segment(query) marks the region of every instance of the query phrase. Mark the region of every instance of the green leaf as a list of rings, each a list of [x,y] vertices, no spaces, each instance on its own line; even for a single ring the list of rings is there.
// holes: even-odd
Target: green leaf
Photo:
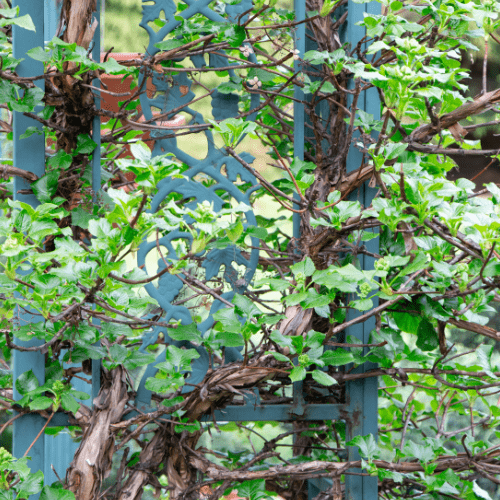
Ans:
[[[171,339],[179,341],[189,341],[199,343],[203,342],[202,341],[201,333],[198,330],[195,323],[192,323],[188,325],[180,325],[176,328],[167,330],[168,335]]]
[[[232,301],[232,302],[240,312],[250,319],[261,314],[262,312],[255,304],[252,300],[245,296],[236,293]]]
[[[50,60],[51,58],[51,53],[44,50],[43,47],[38,46],[31,49],[26,52],[27,55],[33,59],[39,61],[45,62]]]
[[[28,126],[24,133],[20,135],[20,139],[28,138],[29,137],[36,134],[37,135],[42,135],[44,131],[40,128],[36,126],[30,126],[29,128]]]
[[[270,82],[274,80],[274,79],[278,76],[262,69],[258,69],[252,68],[249,72],[248,76],[251,78],[257,76],[259,81],[263,83]]]
[[[59,151],[48,159],[47,164],[50,168],[50,170],[55,170],[59,171],[67,169],[71,166],[73,159],[71,155],[67,153],[63,150],[59,150]],[[43,108],[46,109],[48,108]]]
[[[266,228],[253,226],[248,226],[245,230],[245,234],[249,236],[258,238],[259,239],[265,239],[268,235]]]
[[[10,105],[13,111],[24,112],[30,112],[34,111],[35,107],[42,104],[42,100],[44,96],[44,92],[41,88],[37,87],[33,87],[25,90],[24,96],[20,99],[16,101],[10,101]]]
[[[40,202],[45,203],[49,202],[56,193],[58,184],[59,172],[56,170],[52,170],[36,181],[31,184],[31,188],[32,188],[35,195]]]
[[[283,354],[273,351],[271,352],[266,352],[266,354],[272,354],[274,358],[278,360],[278,361],[289,362],[290,362],[290,359],[286,356]]]
[[[129,146],[132,154],[136,160],[147,163],[151,161],[151,156],[152,154],[150,149],[143,141],[139,141]]]
[[[82,207],[83,206],[79,206],[71,212],[72,221],[72,225],[82,227],[80,228],[88,230],[89,221],[95,218]]]
[[[216,332],[215,339],[220,342],[221,346],[228,347],[238,347],[244,345],[244,342],[242,337],[240,334],[227,332]]]
[[[55,110],[55,106],[45,106],[41,112],[38,114],[45,120],[49,120],[52,116]]]
[[[49,235],[57,234],[60,232],[58,227],[55,221],[49,220],[43,221],[35,221],[31,227],[29,233],[30,237],[34,240],[40,241],[44,238]]]
[[[251,480],[242,482],[237,488],[238,496],[245,498],[252,499],[262,498],[259,495],[260,493],[265,491],[265,480]]]
[[[229,28],[225,30],[224,35],[225,40],[227,41],[231,47],[237,48],[241,46],[246,37],[246,33],[244,27],[240,25],[233,24]]]
[[[410,457],[415,457],[423,463],[428,463],[434,459],[435,453],[431,446],[424,444],[418,443],[414,441],[409,441],[405,446],[405,450],[406,454]]]
[[[22,479],[26,478],[31,474],[30,469],[27,464],[27,462],[29,458],[28,457],[24,457],[16,461],[11,463],[9,467],[12,471],[17,472]]]
[[[329,386],[333,385],[338,383],[335,379],[325,372],[317,369],[312,372],[312,376],[315,381],[322,385]]]
[[[369,459],[373,459],[378,457],[380,455],[378,446],[374,437],[372,434],[365,436],[355,436],[351,441],[347,443],[350,446],[358,446],[359,448],[360,454]]]
[[[86,400],[90,399],[91,396],[85,392],[74,390],[72,389],[70,393],[73,397],[77,399]]]
[[[132,351],[128,356],[124,363],[125,369],[132,370],[138,367],[147,365],[155,361],[156,357],[154,354],[140,352],[138,351]]]
[[[91,346],[79,341],[75,341],[75,347],[64,355],[63,360],[69,362],[77,363],[87,359],[101,359],[105,357],[107,353],[103,348],[95,346]]]
[[[306,368],[302,366],[296,366],[291,372],[289,376],[291,381],[294,382],[300,381],[304,379],[306,375]]]
[[[398,328],[402,331],[407,333],[416,334],[418,333],[418,329],[421,319],[421,317],[414,314],[399,312],[394,312],[393,317],[395,321]]]
[[[416,344],[422,351],[431,351],[435,349],[439,346],[439,342],[437,333],[431,322],[424,317],[420,322],[418,327],[417,334],[418,338]]]
[[[292,271],[295,276],[296,276],[300,273],[304,274],[304,276],[312,276],[315,270],[315,267],[313,262],[310,257],[306,257],[303,261],[297,263],[290,267]]]
[[[483,272],[483,276],[486,277],[495,277],[500,276],[500,262],[497,262],[492,260],[488,262],[484,268]]]
[[[61,405],[64,410],[69,411],[75,414],[77,413],[80,407],[80,405],[74,398],[70,393],[67,392],[62,394],[61,399]]]
[[[21,374],[16,380],[15,385],[18,392],[22,395],[24,395],[34,390],[39,387],[39,383],[33,371],[29,370]]]
[[[369,298],[364,298],[366,299],[355,300],[357,301],[353,301],[348,305],[360,311],[366,311],[370,310],[373,306],[373,300]]]
[[[3,23],[3,25],[9,24],[16,25],[22,28],[32,31],[36,31],[36,29],[31,17],[27,14],[17,18],[9,20],[8,23]]]
[[[320,15],[321,17],[325,17],[330,13],[333,8],[338,2],[340,0],[325,0],[323,5],[320,11]]]
[[[184,43],[184,42],[180,40],[170,39],[169,40],[165,40],[161,42],[155,44],[155,48],[156,47],[161,50],[167,51],[176,48],[180,47],[185,44]]]
[[[166,351],[166,362],[155,365],[160,369],[167,368],[167,371],[170,371],[168,365],[172,365],[177,367],[183,370],[191,370],[191,364],[192,360],[200,358],[200,354],[194,349],[181,349],[173,345],[168,345]]]
[[[35,398],[29,405],[30,410],[43,410],[48,408],[51,407],[54,401],[50,398],[48,397],[43,396]]]
[[[292,340],[290,336],[284,336],[280,331],[276,329],[271,333],[270,337],[272,341],[273,341],[281,347],[285,347],[293,348],[292,344]]]
[[[153,377],[149,377],[146,381],[145,387],[146,389],[159,394],[163,394],[169,392],[171,388],[176,388],[175,382],[169,378],[165,379],[161,379]]]
[[[182,420],[183,424],[175,425],[173,429],[177,432],[185,432],[183,431],[192,432],[196,432],[200,430],[201,426],[200,422],[198,421],[190,422],[189,423],[187,418],[183,419]]]
[[[39,500],[75,500],[75,496],[74,493],[61,487],[51,486],[44,486],[40,495]]]
[[[336,350],[331,350],[325,351],[321,357],[321,360],[328,366],[341,366],[353,362],[353,354],[347,350],[337,348]]]
[[[87,134],[80,134],[77,138],[77,146],[73,154],[89,154],[93,152],[97,145]]]
[[[406,276],[407,275],[412,274],[427,267],[428,263],[428,255],[424,252],[418,252],[414,260],[407,266],[403,269],[401,271],[398,275],[398,277]]]
[[[12,19],[18,16],[19,14],[19,8],[17,5],[16,7],[10,8],[6,8],[2,7],[2,16],[6,19]]]
[[[224,308],[216,312],[213,316],[216,321],[219,321],[226,332],[236,333],[240,333],[242,330],[242,325],[239,320],[236,314],[234,309],[230,308]]]
[[[233,243],[236,242],[243,232],[244,230],[243,224],[239,218],[236,222],[226,229],[226,233],[228,237]]]
[[[111,357],[111,358],[114,362],[121,363],[125,360],[128,354],[128,353],[127,349],[123,346],[119,344],[113,344],[109,349]]]
[[[319,316],[325,318],[329,318],[331,313],[330,310],[330,306],[331,305],[327,304],[326,305],[316,306],[314,308],[315,313]]]
[[[42,489],[43,481],[44,476],[42,471],[37,471],[36,473],[30,474],[25,478],[21,481],[19,490],[17,496],[16,500],[24,499],[28,499],[31,495],[35,495]]]
[[[473,481],[473,491],[477,498],[484,500],[492,500],[491,497],[487,491],[483,489],[478,485],[476,481]]]
[[[396,1],[391,2],[390,6],[392,11],[398,11],[402,9],[403,7],[403,5],[401,1],[396,0]]]
[[[362,271],[361,271],[351,264],[347,264],[347,265],[340,268],[336,270],[345,280],[357,282],[361,281],[365,282],[365,276]]]

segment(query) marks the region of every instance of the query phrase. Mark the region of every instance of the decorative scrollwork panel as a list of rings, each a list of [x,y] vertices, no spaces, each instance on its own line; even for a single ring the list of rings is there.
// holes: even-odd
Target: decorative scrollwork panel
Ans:
[[[207,202],[211,203],[215,212],[222,210],[231,200],[251,205],[250,195],[258,186],[255,177],[222,149],[217,147],[210,128],[203,128],[193,138],[203,134],[208,146],[206,156],[200,160],[193,155],[194,139],[187,151],[174,136],[175,129],[170,131],[164,127],[151,133],[155,140],[153,155],[172,153],[175,158],[189,167],[183,174],[183,178],[165,178],[158,183],[158,191],[152,202],[151,211],[156,212],[165,200],[174,193],[190,207],[194,208],[198,203]],[[160,50],[155,45],[167,38],[180,23],[176,16],[182,16],[185,20],[200,14],[211,21],[226,22],[243,14],[251,8],[251,1],[245,0],[233,5],[224,5],[226,18],[211,9],[209,0],[185,0],[179,4],[188,6],[182,10],[172,0],[144,1],[142,26],[149,34],[150,42],[147,52],[152,56]],[[209,116],[205,116],[190,105],[196,98],[189,72],[182,71],[172,76],[156,73],[152,77],[156,90],[154,96],[141,95],[141,106],[146,120],[151,120],[158,113],[171,119],[180,110],[189,117],[189,125],[199,125],[208,124]],[[220,297],[230,302],[236,293],[243,293],[254,276],[258,262],[258,239],[252,238],[252,250],[245,255],[235,246],[213,249],[203,253],[201,267],[206,281],[216,278],[224,283],[227,290]],[[193,321],[189,309],[179,298],[184,292],[183,274],[175,275],[167,273],[162,275],[157,284],[146,284],[146,291],[156,299],[164,312],[164,321],[176,320],[187,326]],[[164,333],[166,343],[180,347],[195,348],[200,357],[193,361],[184,391],[189,391],[202,380],[209,367],[209,356],[204,348],[185,341],[173,341],[162,328],[155,328],[143,337],[142,352],[157,342],[160,332]],[[145,266],[151,252],[156,252],[159,245],[167,251],[158,262],[157,273],[165,268],[165,259],[172,261],[178,258],[175,247],[181,240],[190,245],[192,238],[190,234],[175,230],[154,242],[144,242],[138,252],[138,265]],[[214,120],[221,120],[237,116],[240,110],[242,97],[234,93],[224,94],[213,89],[205,99],[211,99],[210,108]],[[145,381],[156,373],[156,364],[165,360],[164,350],[143,374],[138,390],[136,404],[142,410],[150,404],[151,394],[145,387]],[[217,54],[209,53],[208,66],[215,71],[219,68],[227,68],[228,78],[235,78],[238,64],[230,62],[223,52]],[[209,315],[196,326],[203,336],[213,325],[213,313],[225,306],[221,300],[214,299],[209,308]],[[190,57],[193,72],[207,66],[206,54],[197,54]],[[242,358],[237,348],[225,348],[225,361],[230,362]],[[256,217],[251,209],[246,214],[246,225],[256,226]],[[259,94],[250,94],[250,111],[259,105]],[[152,26],[157,19],[163,19],[164,24],[157,32]],[[242,153],[241,157],[250,165],[254,159],[249,153]],[[247,119],[253,120],[256,113],[250,113]],[[209,179],[208,183],[200,182],[200,178]],[[245,191],[240,186],[248,187]]]

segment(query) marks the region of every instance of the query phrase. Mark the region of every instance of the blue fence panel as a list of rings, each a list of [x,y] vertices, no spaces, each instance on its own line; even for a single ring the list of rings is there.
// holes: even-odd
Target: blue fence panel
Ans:
[[[377,381],[375,377],[347,383],[347,402],[343,405],[304,405],[300,383],[294,386],[294,405],[269,406],[261,405],[258,396],[248,398],[245,406],[229,406],[214,413],[218,421],[259,420],[337,420],[349,413],[348,436],[377,434]],[[206,158],[199,160],[180,148],[175,139],[162,137],[169,132],[163,129],[151,132],[156,139],[154,154],[172,152],[191,168],[185,174],[191,179],[202,172],[217,180],[218,187],[239,201],[249,202],[250,190],[243,193],[233,183],[237,176],[256,184],[255,179],[224,151],[215,146],[210,130],[204,131],[209,146]],[[58,22],[55,0],[14,0],[14,6],[19,5],[23,14],[30,14],[37,27],[36,34],[14,27],[14,57],[22,58],[30,48],[42,45],[54,35]],[[50,466],[62,477],[72,459],[77,446],[66,432],[54,438],[42,434],[30,452],[33,470],[44,470],[47,484],[57,479]],[[259,253],[253,252],[248,260],[232,249],[232,257],[220,250],[207,253],[204,266],[208,276],[217,274],[224,266],[224,276],[234,290],[223,295],[226,300],[231,300],[235,292],[242,293],[255,273]],[[29,125],[41,128],[38,123],[17,113],[14,119],[14,165],[42,176],[45,170],[45,140],[43,135],[33,135],[21,141],[19,137]],[[155,110],[165,113],[194,98],[193,92],[178,94],[178,87],[192,85],[185,72],[173,77],[174,86],[157,77],[153,81],[158,89],[155,97],[141,96],[141,103],[146,119],[151,120]],[[173,317],[187,323],[191,321],[189,310],[171,304],[181,289],[176,277],[166,274],[159,281],[159,289],[148,284],[147,291],[158,299],[167,314],[166,322]],[[45,420],[37,414],[23,416],[14,423],[14,456],[22,456],[41,430]],[[157,52],[156,43],[164,39],[180,22],[172,20],[156,32],[147,25],[163,11],[167,14],[173,5],[171,1],[157,1],[154,5],[144,5],[144,18],[141,25],[150,35],[149,55]],[[350,0],[348,6],[348,23],[342,38],[354,46],[364,35],[364,29],[354,25],[367,12],[374,12],[380,4],[358,4]],[[347,475],[346,498],[350,500],[375,500],[377,496],[377,478]],[[16,352],[14,356],[14,378],[31,368],[42,385],[45,377],[44,355],[36,352]],[[212,94],[213,118],[222,119],[237,113],[238,96]],[[303,159],[305,118],[303,106],[295,101],[294,156]],[[185,190],[184,180],[165,179],[159,183],[159,191],[153,202],[153,211],[173,190],[192,198],[193,190]],[[186,19],[199,12],[212,20],[225,21],[221,16],[209,8],[210,0],[186,1],[188,7],[180,14]],[[96,194],[100,188],[100,118],[95,117],[93,139],[98,145],[93,156],[93,189]],[[380,107],[376,88],[363,94],[359,107],[379,119]],[[156,371],[153,364],[143,377],[139,387],[136,403],[140,409],[148,411],[152,394],[145,389],[145,379]],[[374,320],[351,327],[346,334],[355,336],[363,343],[368,343],[370,333],[374,326]],[[21,77],[43,73],[43,64],[26,58],[17,69]],[[215,193],[198,184],[196,188],[197,201],[209,200],[215,203],[215,209],[222,207],[223,201]],[[193,369],[192,384],[205,375],[208,365],[206,352],[202,352]],[[15,197],[34,206],[38,203],[34,195],[20,195],[17,190],[30,188],[26,180],[15,178]],[[331,482],[323,478],[309,481],[309,499],[331,486]],[[306,49],[306,31],[303,23],[295,30],[296,46],[302,58]],[[370,204],[375,191],[364,185],[352,196],[366,206]],[[239,5],[226,4],[226,12],[234,18],[247,10],[251,5],[250,0],[243,0]],[[100,362],[93,362],[91,396],[98,396]],[[171,259],[174,255],[172,240],[188,237],[175,231],[159,242],[169,249]],[[348,172],[361,165],[361,153],[352,147],[348,160]],[[301,21],[306,15],[305,0],[294,0],[296,19]],[[145,263],[147,253],[154,248],[146,241],[138,253],[139,264]],[[93,59],[100,60],[100,32],[96,30]],[[143,350],[155,341],[161,328],[144,337]],[[210,58],[211,67],[227,66],[227,60],[219,56]],[[364,269],[373,268],[373,258],[360,255],[359,260]],[[189,113],[197,123],[203,123],[205,118],[187,106],[183,111]],[[63,414],[58,414],[50,425],[68,425],[68,418]],[[77,390],[89,392],[90,384],[77,380],[74,384]],[[241,354],[235,349],[226,351],[226,360],[241,358]],[[369,252],[378,253],[377,239],[366,242]],[[31,314],[18,312],[20,321],[35,322]],[[212,325],[211,316],[198,327],[203,333]],[[294,236],[299,237],[300,219],[294,216]],[[233,261],[246,268],[240,277],[232,266]],[[350,460],[359,459],[357,448],[350,448],[348,454]],[[201,67],[206,62],[196,56],[191,59],[195,67]],[[259,104],[259,94],[252,94],[251,109]],[[247,212],[247,224],[255,224],[254,212]],[[211,314],[224,306],[219,300],[212,305]],[[303,99],[304,93],[298,86],[295,91],[296,99]],[[366,371],[372,367],[365,363],[357,371]],[[254,160],[251,156],[243,154],[248,164]],[[24,343],[18,340],[21,345],[30,346],[39,341]],[[295,69],[301,69],[298,61]],[[348,320],[356,316],[352,312]],[[36,84],[43,86],[42,79]]]

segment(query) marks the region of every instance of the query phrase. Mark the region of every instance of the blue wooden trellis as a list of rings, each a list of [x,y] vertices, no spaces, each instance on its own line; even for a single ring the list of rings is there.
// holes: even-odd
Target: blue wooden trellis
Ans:
[[[300,383],[294,385],[294,404],[265,406],[256,396],[247,399],[245,406],[229,406],[214,413],[217,421],[289,421],[346,420],[348,436],[377,434],[377,378],[367,378],[346,383],[346,404],[304,404]],[[161,139],[162,131],[158,131],[154,154],[170,151],[191,167],[187,174],[192,188],[194,176],[202,172],[216,181],[216,188],[241,201],[249,201],[250,192],[242,193],[233,183],[239,174],[244,180],[255,181],[237,162],[215,147],[209,129],[206,133],[209,150],[205,159],[197,160],[177,146],[175,139]],[[13,6],[19,6],[21,15],[29,14],[38,29],[34,34],[13,26],[14,57],[23,58],[29,49],[42,45],[54,35],[57,23],[57,10],[54,0],[13,0]],[[47,438],[42,434],[30,451],[32,470],[43,470],[47,484],[56,480],[51,466],[63,476],[77,448],[67,434]],[[206,255],[204,266],[208,277],[216,274],[224,266],[224,277],[234,290],[223,295],[229,301],[235,292],[243,292],[256,270],[258,255],[255,251],[248,260],[232,250],[230,255],[222,250]],[[45,170],[45,140],[43,135],[32,135],[21,142],[19,138],[29,126],[40,125],[19,113],[14,114],[14,165],[42,176]],[[155,76],[154,81],[158,91],[155,97],[141,96],[141,105],[146,119],[151,119],[155,110],[165,113],[182,104],[187,104],[195,97],[191,91],[179,93],[179,85],[190,87],[191,83],[184,72],[174,77],[174,86]],[[156,0],[143,5],[144,16],[141,25],[150,35],[149,55],[156,53],[155,44],[160,41],[180,23],[173,19],[177,9],[173,0]],[[188,323],[192,320],[186,308],[170,305],[182,286],[177,277],[165,274],[156,288],[148,284],[147,291],[157,299],[168,317]],[[13,455],[21,457],[44,425],[44,419],[36,413],[25,415],[14,422]],[[349,0],[347,21],[340,36],[354,47],[364,35],[364,30],[355,24],[367,13],[376,13],[378,3],[360,4]],[[346,500],[375,500],[377,496],[377,478],[358,475],[346,475]],[[31,368],[41,385],[45,381],[45,359],[40,352],[16,352],[14,356],[14,379]],[[214,119],[221,119],[237,114],[238,96],[214,93],[211,98]],[[304,158],[304,108],[299,102],[294,103],[294,156]],[[153,203],[153,211],[170,192],[176,192],[192,198],[193,193],[186,190],[186,180],[163,179]],[[202,14],[215,21],[225,21],[221,16],[209,8],[210,0],[182,0],[189,6],[179,14],[187,19],[195,14]],[[95,117],[93,139],[98,145],[93,156],[93,188],[96,193],[100,188],[100,121]],[[153,364],[147,368],[137,391],[136,406],[144,412],[150,408],[151,393],[145,388],[145,379],[156,372]],[[376,88],[363,94],[359,107],[377,118],[381,115]],[[375,323],[368,321],[348,328],[347,335],[353,335],[366,345]],[[208,189],[197,183],[196,201],[212,200],[216,209],[222,207],[222,200],[214,188]],[[43,64],[26,57],[17,70],[20,76],[37,75],[43,73]],[[200,357],[193,368],[192,383],[204,376],[208,367],[208,355],[198,346]],[[16,177],[14,189],[15,198],[35,206],[38,202],[33,195],[17,194],[17,190],[29,188],[25,180]],[[232,19],[250,9],[251,0],[243,0],[237,4],[226,4],[226,12]],[[319,477],[308,481],[310,499],[330,486],[329,481]],[[176,255],[172,241],[189,237],[175,230],[160,242],[168,250],[170,259]],[[306,49],[305,23],[296,30],[296,46],[302,56]],[[374,191],[365,185],[354,196],[365,206],[369,206]],[[98,394],[100,382],[98,362],[94,362],[91,380],[92,399]],[[360,152],[352,148],[348,161],[348,172],[360,166],[361,160]],[[293,0],[297,20],[306,19],[305,0]],[[167,22],[157,33],[147,23],[160,17],[162,10]],[[97,29],[92,56],[96,61],[100,56],[100,33]],[[152,246],[145,243],[138,253],[139,264],[143,264]],[[59,426],[69,424],[66,415],[62,413],[53,418],[50,425]],[[212,55],[209,62],[212,67],[227,66],[227,59]],[[143,339],[143,349],[155,342],[159,331],[154,330]],[[204,123],[204,117],[188,107],[183,110],[192,115],[194,123]],[[362,268],[369,269],[373,267],[373,257],[360,256]],[[226,361],[236,360],[242,355],[236,350],[226,352]],[[202,55],[191,58],[195,68],[206,64]],[[369,252],[378,253],[378,240],[367,242]],[[348,449],[348,460],[359,460],[357,448]],[[19,315],[18,321],[26,323],[32,321],[29,311]],[[198,327],[202,333],[210,328],[210,317]],[[78,390],[89,392],[89,384],[79,380]],[[27,346],[37,345],[38,340],[23,342],[17,339],[17,343]],[[224,305],[219,300],[212,305],[211,314]],[[258,94],[252,94],[251,109],[258,105]],[[245,269],[242,276],[232,267],[233,262]],[[301,100],[305,97],[302,90],[297,87],[294,95]],[[255,216],[250,211],[247,216],[248,224],[255,224]],[[294,234],[299,235],[299,219],[294,219]],[[365,363],[356,370],[365,371],[373,367]],[[227,176],[222,173],[222,166],[226,167]],[[43,79],[36,83],[43,88]],[[20,396],[14,389],[14,399]],[[250,164],[254,159],[246,155]],[[100,8],[98,0],[97,18]]]

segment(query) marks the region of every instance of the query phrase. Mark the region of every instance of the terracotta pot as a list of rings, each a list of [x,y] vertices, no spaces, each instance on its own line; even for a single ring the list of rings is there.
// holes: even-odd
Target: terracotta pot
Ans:
[[[213,490],[208,486],[204,486],[199,490],[200,496],[200,500],[204,500],[208,498],[213,492]],[[248,500],[248,498],[239,496],[236,489],[235,489],[228,495],[221,498],[223,499],[220,500]],[[276,497],[276,500],[285,500],[284,498],[279,495]]]
[[[133,77],[128,77],[123,80],[121,75],[109,75],[105,74],[101,76],[101,80],[105,89],[117,94],[125,94],[132,95],[136,87],[131,88],[133,81]],[[119,111],[119,103],[126,100],[129,96],[114,96],[103,92],[101,94],[102,98],[101,105],[102,109],[114,112]],[[115,53],[108,56],[119,62],[140,58],[143,55],[139,53]],[[163,120],[158,124],[162,126],[180,126],[185,124],[185,118],[181,115],[177,115],[171,120]],[[146,90],[148,97],[153,97],[157,89],[153,84],[151,78],[146,81]],[[146,131],[140,136],[152,150],[154,146],[154,141],[147,141],[150,137],[150,132]],[[101,62],[103,62],[105,54],[101,53]],[[110,119],[103,117],[102,121],[105,122]],[[139,121],[145,121],[144,115]],[[130,154],[130,150],[127,146],[127,153]],[[140,104],[137,109],[141,112]],[[152,115],[161,114],[157,112]]]

